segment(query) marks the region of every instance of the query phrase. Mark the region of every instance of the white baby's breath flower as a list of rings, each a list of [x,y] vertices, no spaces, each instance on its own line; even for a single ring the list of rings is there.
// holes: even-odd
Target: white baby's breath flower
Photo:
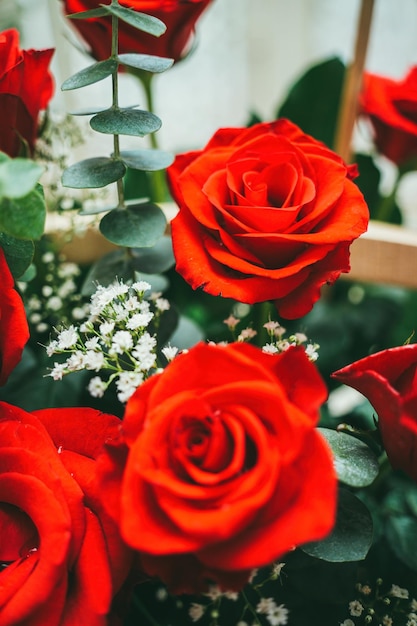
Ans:
[[[88,385],[88,390],[91,396],[99,398],[103,396],[106,389],[108,385],[98,376],[94,376],[90,381]]]
[[[256,607],[256,612],[262,614],[266,614],[268,613],[276,607],[276,604],[273,598],[262,598],[259,602]]]
[[[155,300],[155,305],[158,311],[162,312],[166,311],[170,309],[170,304],[168,300],[160,297]]]
[[[84,360],[85,368],[89,370],[93,370],[97,372],[102,369],[105,363],[105,358],[103,352],[98,352],[94,350],[88,350],[85,355]]]
[[[319,354],[318,354],[317,350],[319,346],[316,344],[308,344],[305,349],[306,354],[308,357],[310,361],[315,362],[318,358]]]
[[[100,347],[99,338],[95,336],[96,337],[89,338],[89,339],[85,341],[85,346],[87,350],[96,350],[100,349]]]
[[[118,378],[116,381],[116,386],[118,390],[118,399],[122,402],[126,402],[131,396],[138,387],[142,384],[143,380],[143,376],[140,372],[132,371],[126,371],[120,373]]]
[[[46,303],[46,307],[52,311],[58,311],[62,309],[63,305],[62,299],[58,296],[53,296],[48,299]]]
[[[281,605],[276,606],[271,610],[267,612],[266,617],[269,622],[272,626],[285,626],[288,622],[288,616],[289,612],[287,608],[283,604],[279,604]]]
[[[67,368],[70,371],[77,371],[84,368],[85,364],[85,357],[84,355],[81,351],[77,350],[68,358],[66,362]]]
[[[59,363],[55,362],[53,368],[50,372],[49,376],[53,378],[54,381],[62,380],[63,376],[66,371],[66,364],[64,363]]]
[[[107,322],[107,321],[100,324],[99,329],[100,334],[104,337],[111,335],[115,327],[115,323],[113,322]]]
[[[71,348],[75,346],[79,338],[78,332],[76,328],[71,324],[67,329],[60,331],[57,339],[58,347],[59,349],[64,350]]]
[[[231,314],[228,318],[224,319],[223,322],[229,329],[230,330],[234,330],[237,325],[240,321],[240,320]]]
[[[195,622],[199,620],[204,614],[204,606],[200,604],[196,603],[192,603],[189,608],[189,616],[193,622]]]
[[[277,353],[278,351],[278,349],[274,344],[268,343],[262,347],[262,351],[266,353],[273,354]]]
[[[146,313],[137,313],[133,314],[126,324],[126,328],[132,330],[136,330],[140,328],[144,328],[147,327],[153,318],[153,312],[148,312]]]
[[[53,293],[53,288],[49,285],[44,285],[42,288],[42,295],[47,298],[49,298]]]
[[[146,281],[135,281],[131,286],[133,290],[140,294],[144,294],[147,291],[151,290],[151,285]]]
[[[81,320],[85,318],[86,316],[86,312],[84,308],[82,307],[74,307],[71,312],[72,318],[75,320]]]
[[[172,361],[174,359],[178,352],[178,348],[174,346],[168,345],[161,349],[162,354],[164,355],[168,362]]]
[[[114,333],[111,346],[110,353],[121,354],[129,350],[133,347],[133,341],[131,333],[123,330],[119,330]]]
[[[364,607],[361,602],[357,600],[354,600],[349,603],[349,611],[351,616],[357,617],[361,616],[362,612],[364,611]]]
[[[135,296],[131,296],[124,302],[124,306],[127,311],[133,312],[137,310],[139,310],[138,309],[140,305],[138,298]]]
[[[409,597],[409,591],[406,589],[393,584],[389,592],[389,595],[401,599],[408,599]]]
[[[249,327],[242,330],[237,339],[240,342],[250,339],[251,339],[257,335],[257,332],[253,329]]]

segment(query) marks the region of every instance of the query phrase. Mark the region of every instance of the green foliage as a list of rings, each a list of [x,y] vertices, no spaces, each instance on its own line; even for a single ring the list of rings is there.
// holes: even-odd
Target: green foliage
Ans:
[[[123,65],[132,68],[154,73],[160,73],[165,71],[173,65],[173,59],[144,54],[130,53],[125,53],[117,55],[117,60]]]
[[[345,73],[345,66],[339,58],[331,58],[308,69],[295,84],[291,87],[285,100],[280,106],[277,112],[277,117],[286,117],[301,127],[303,131],[322,141],[327,145],[332,148],[334,144],[334,139],[341,94]]]
[[[34,254],[34,245],[32,241],[28,240],[21,240],[0,232],[0,245],[3,249],[9,267],[12,274],[15,279],[22,278],[26,271],[31,265]]]
[[[162,21],[152,16],[118,5],[112,5],[106,7],[108,13],[120,19],[131,26],[141,31],[152,35],[158,37],[165,33],[166,27]]]
[[[174,160],[174,156],[170,153],[155,149],[153,150],[140,150],[122,151],[120,154],[120,158],[122,159],[126,166],[136,170],[147,171],[156,171],[164,169],[171,165]]]
[[[397,557],[411,569],[417,572],[417,518],[409,515],[393,515],[388,518],[386,526],[386,533],[391,549]]]
[[[29,194],[34,188],[45,168],[29,159],[19,158],[11,159],[2,153],[2,157],[0,161],[0,198],[17,199]]]
[[[118,245],[126,247],[152,247],[156,242],[164,233],[166,226],[166,219],[160,208],[156,205],[149,203],[144,203],[131,206],[124,209],[117,209],[105,215],[100,222],[100,230],[105,237],[110,241]]]
[[[142,137],[159,129],[162,123],[159,117],[154,114],[144,110],[120,109],[111,109],[97,114],[91,119],[90,124],[93,129],[98,132],[117,135],[122,134]]]
[[[307,544],[302,549],[311,556],[331,562],[347,562],[364,560],[372,544],[373,531],[372,518],[366,506],[352,493],[344,489],[340,489],[339,493],[336,525],[330,535],[322,541]]]
[[[354,487],[364,487],[371,484],[378,475],[379,467],[378,459],[372,450],[362,441],[346,433],[326,428],[318,428],[319,432],[325,437],[333,453],[335,469],[339,480],[348,485]]]
[[[3,198],[0,202],[0,231],[18,239],[38,239],[42,236],[44,229],[46,214],[45,202],[42,188],[39,186],[25,196],[18,198]]]
[[[65,170],[62,177],[63,186],[82,189],[83,188],[101,188],[122,178],[126,171],[125,165],[118,159],[106,157],[95,157],[76,163]]]
[[[107,59],[107,60],[96,63],[88,67],[83,69],[65,80],[61,87],[63,91],[76,89],[96,83],[112,75],[116,70],[117,72],[118,65],[117,61],[113,59]]]

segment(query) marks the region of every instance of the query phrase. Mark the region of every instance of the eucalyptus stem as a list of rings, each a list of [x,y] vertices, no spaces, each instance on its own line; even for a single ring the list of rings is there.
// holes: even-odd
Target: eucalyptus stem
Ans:
[[[112,31],[111,54],[111,58],[117,59],[118,51],[118,17],[112,14]],[[112,108],[117,110],[119,109],[118,94],[118,68],[116,65],[116,68],[112,74]],[[121,177],[117,182],[118,208],[125,208],[124,190],[123,180]],[[119,135],[115,134],[113,136],[113,153],[115,158],[120,158],[120,146]],[[118,5],[118,0],[112,0],[112,4]]]

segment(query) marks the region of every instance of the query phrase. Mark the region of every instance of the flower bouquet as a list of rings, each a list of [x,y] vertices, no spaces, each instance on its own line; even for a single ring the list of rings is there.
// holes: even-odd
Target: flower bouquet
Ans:
[[[220,128],[204,147],[174,155],[159,149],[155,135],[162,122],[153,110],[152,77],[190,54],[195,24],[210,0],[119,1],[62,0],[62,10],[87,46],[94,61],[64,81],[62,90],[78,90],[109,78],[112,106],[81,108],[75,114],[88,117],[92,130],[112,138],[111,153],[70,163],[56,156],[56,138],[72,147],[82,138],[68,119],[58,123],[45,110],[54,90],[49,65],[53,50],[21,50],[15,28],[1,33],[0,236],[0,531],[0,626],[181,626],[194,623],[211,626],[417,625],[417,350],[411,336],[415,293],[337,280],[350,269],[350,245],[367,230],[369,216],[399,221],[396,194],[401,177],[413,168],[417,147],[415,125],[409,119],[415,103],[414,70],[402,83],[366,74],[360,94],[360,116],[375,127],[374,153],[350,155],[334,142],[348,127],[337,115],[347,100],[341,91],[346,68],[335,59],[311,69],[293,86],[274,121],[251,120],[247,127]],[[46,213],[77,214],[67,222],[70,238],[79,220],[89,219],[112,249],[83,265],[69,258],[56,238],[44,232]],[[305,121],[301,105],[313,78],[333,87],[334,112]],[[148,109],[120,105],[120,73],[131,73],[143,86]],[[398,180],[390,196],[380,194],[377,157],[382,153],[398,167]],[[175,217],[168,221],[165,200],[175,203]],[[140,147],[125,149],[124,138],[133,137]]]

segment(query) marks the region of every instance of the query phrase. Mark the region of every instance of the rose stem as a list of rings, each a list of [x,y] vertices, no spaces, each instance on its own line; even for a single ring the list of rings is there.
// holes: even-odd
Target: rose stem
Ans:
[[[351,142],[352,134],[357,113],[358,96],[361,88],[362,77],[367,49],[374,5],[374,0],[362,0],[356,40],[354,60],[347,71],[344,82],[337,124],[335,147],[336,152],[343,158],[345,162],[349,163],[351,159]]]

